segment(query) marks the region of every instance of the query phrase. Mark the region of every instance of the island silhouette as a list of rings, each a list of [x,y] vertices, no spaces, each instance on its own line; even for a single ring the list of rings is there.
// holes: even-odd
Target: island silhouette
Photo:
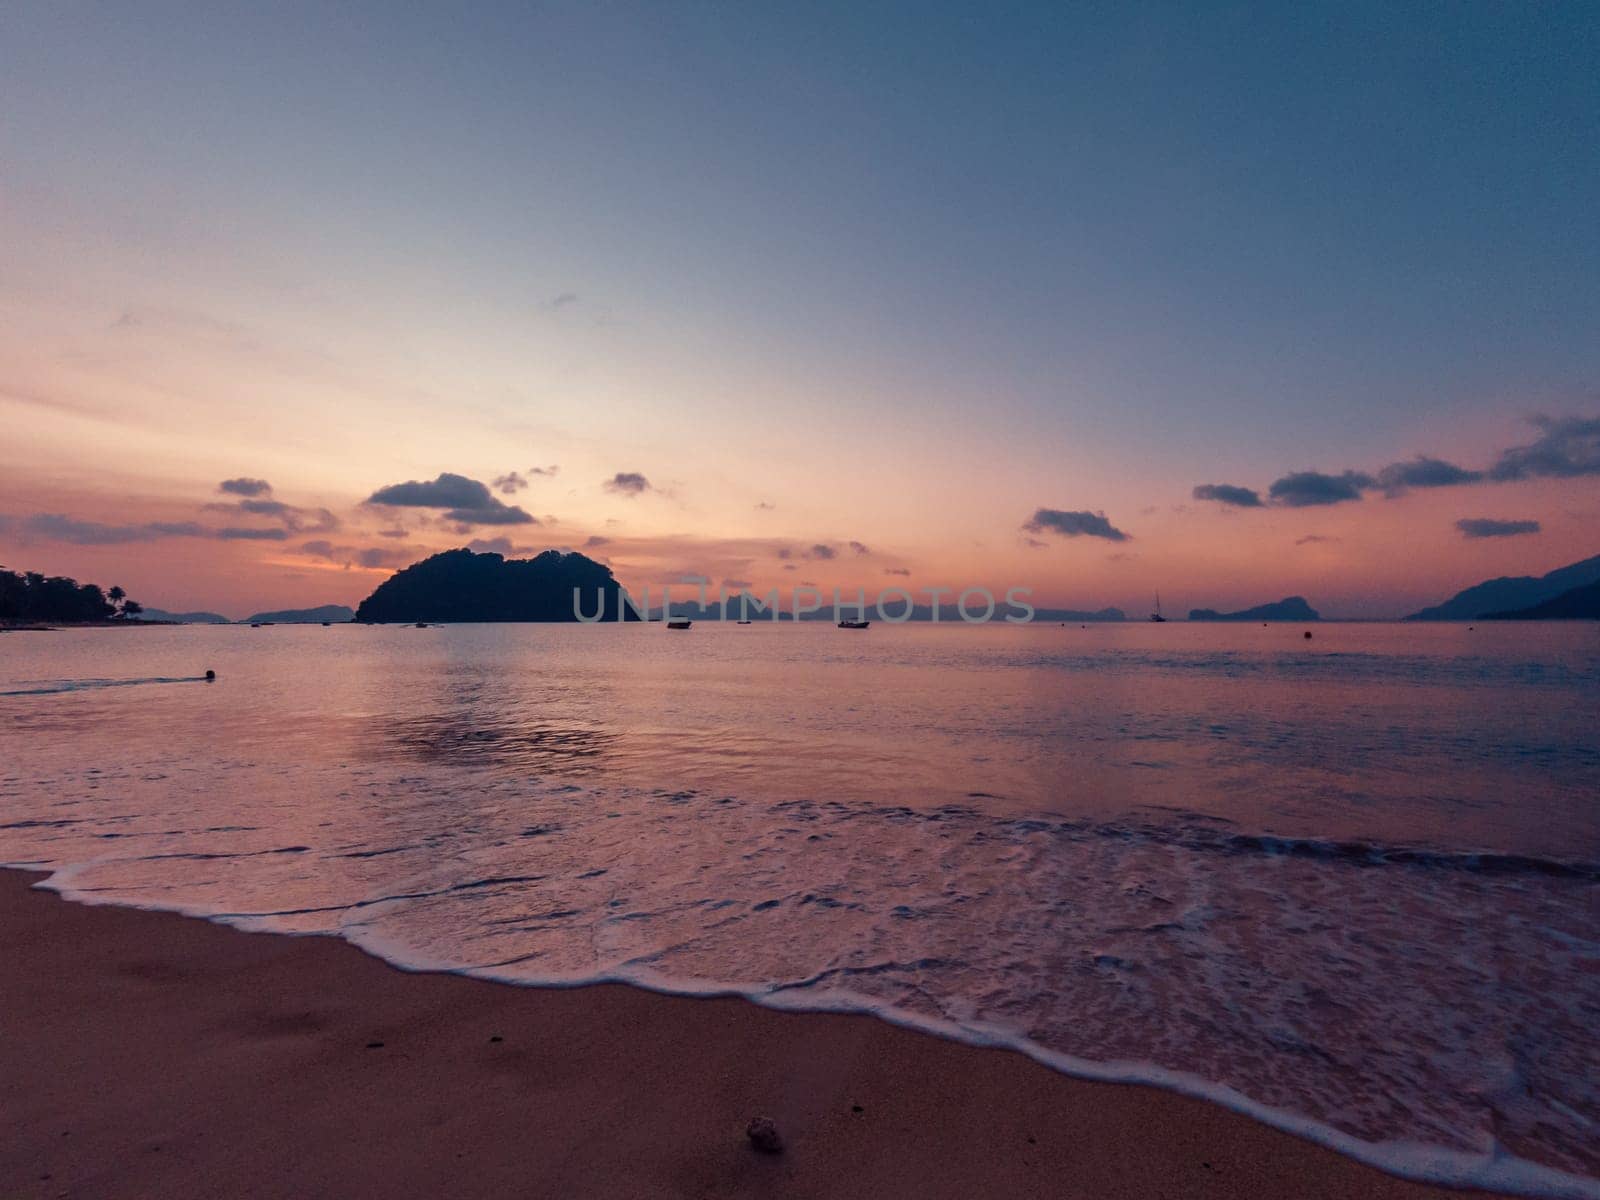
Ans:
[[[598,612],[601,621],[638,620],[631,611],[624,614],[620,586],[609,568],[577,552],[545,551],[530,559],[508,559],[495,552],[478,553],[464,548],[441,552],[394,573],[361,602],[355,613],[355,622],[575,622],[574,589],[581,597],[586,617]]]
[[[1321,619],[1319,613],[1302,597],[1294,596],[1248,609],[1229,613],[1223,613],[1210,609],[1192,609],[1188,615],[1188,620],[1193,622],[1294,621],[1316,621]]]

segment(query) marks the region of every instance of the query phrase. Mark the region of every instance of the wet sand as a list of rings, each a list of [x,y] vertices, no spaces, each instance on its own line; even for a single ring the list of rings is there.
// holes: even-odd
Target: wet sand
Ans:
[[[12,1197],[621,1197],[1139,1197],[1438,1197],[1467,1194],[1411,1184],[1212,1105],[1148,1088],[1069,1080],[1013,1052],[962,1046],[861,1016],[776,1013],[737,999],[687,1000],[611,985],[552,991],[399,971],[333,938],[249,934],[178,916],[68,903],[30,887],[40,876],[0,871],[0,1196]],[[771,1116],[787,1143],[782,1155],[757,1154],[743,1133],[753,1115]]]

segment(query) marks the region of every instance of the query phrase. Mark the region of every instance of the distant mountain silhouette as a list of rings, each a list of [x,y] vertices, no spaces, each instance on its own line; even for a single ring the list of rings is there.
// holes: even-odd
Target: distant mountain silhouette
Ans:
[[[361,603],[354,616],[358,622],[575,622],[574,588],[580,589],[582,609],[586,616],[599,610],[603,596],[603,620],[618,621],[621,608],[620,587],[609,568],[580,554],[548,550],[531,559],[507,559],[496,553],[476,553],[464,548],[433,555],[394,574]]]
[[[1320,621],[1320,614],[1309,606],[1305,598],[1296,596],[1248,609],[1230,613],[1222,613],[1208,609],[1192,609],[1187,618],[1191,621],[1229,622],[1234,621]]]
[[[1095,611],[1086,611],[1066,609],[1037,609],[1033,620],[1047,622],[1121,622],[1127,619],[1123,610],[1113,607],[1109,607]]]
[[[1541,604],[1571,589],[1600,581],[1600,554],[1552,571],[1541,577],[1502,577],[1469,587],[1442,604],[1411,614],[1405,620],[1473,620],[1490,613],[1511,612]]]
[[[1107,608],[1093,612],[1067,609],[1036,609],[1032,620],[1036,622],[1115,622],[1127,620],[1121,609]],[[770,610],[758,606],[758,601],[764,603],[764,597],[752,593],[743,607],[738,596],[732,594],[727,601],[727,620],[735,621],[745,617],[752,621],[794,620],[792,607],[781,606],[775,619]],[[716,621],[723,618],[722,602],[712,601],[702,606],[696,601],[674,601],[671,606],[672,615],[698,621]],[[820,609],[802,614],[798,619],[804,622],[832,622],[836,620],[831,597],[825,598]],[[1022,610],[1005,605],[1002,597],[998,597],[991,621],[1004,622],[1008,615],[1021,617]],[[962,620],[953,600],[947,599],[940,604],[939,621],[958,622]],[[931,605],[916,605],[905,620],[912,622],[927,622],[934,620]],[[885,611],[898,622],[905,607],[903,602],[885,602]],[[864,615],[870,620],[880,620],[874,599],[869,601]],[[840,602],[840,615],[854,617],[857,610],[853,603]],[[661,619],[664,611],[658,605],[649,611],[651,620]],[[970,603],[968,609],[976,615],[982,612],[981,603]]]
[[[224,624],[231,623],[229,618],[213,612],[201,611],[176,613],[154,608],[145,608],[141,614],[141,620],[152,622],[164,622],[182,624]]]
[[[1482,619],[1493,620],[1600,619],[1600,583],[1593,583],[1568,590],[1553,598],[1524,609],[1486,613]]]
[[[350,607],[342,605],[331,604],[310,608],[272,611],[257,613],[244,619],[249,622],[294,624],[292,623],[348,622],[354,619],[355,613]]]

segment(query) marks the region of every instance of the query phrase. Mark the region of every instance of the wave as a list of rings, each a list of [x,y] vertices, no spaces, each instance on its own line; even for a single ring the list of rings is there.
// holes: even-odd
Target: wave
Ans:
[[[60,694],[121,687],[202,682],[206,682],[206,676],[188,677],[152,677],[121,679],[83,679],[44,681],[34,681],[36,686],[11,690],[0,691],[0,697],[13,697]]]
[[[454,975],[529,988],[564,989],[618,983],[665,996],[741,998],[766,1008],[800,1013],[862,1014],[902,1027],[976,1046],[1010,1049],[1065,1075],[1091,1081],[1152,1086],[1208,1102],[1335,1151],[1395,1176],[1437,1186],[1493,1191],[1548,1200],[1600,1200],[1600,1182],[1518,1157],[1493,1144],[1477,1154],[1406,1140],[1369,1142],[1300,1114],[1262,1103],[1227,1085],[1145,1061],[1095,1061],[1055,1051],[990,1022],[953,1020],[916,1013],[843,988],[800,996],[796,991],[829,979],[925,967],[929,962],[886,962],[857,968],[822,972],[812,978],[757,986],[732,982],[681,980],[627,963],[620,969],[583,974],[553,974],[539,978],[500,970],[529,958],[466,966],[423,956],[362,924],[311,935],[336,937],[404,972]],[[71,885],[79,867],[65,867],[34,885],[74,902],[172,912],[233,927],[292,934],[263,922],[267,914],[226,914],[191,905],[112,900]],[[488,878],[453,886],[447,892],[508,881]],[[414,897],[386,896],[346,907],[360,907]],[[0,863],[0,867],[38,870],[33,865]]]

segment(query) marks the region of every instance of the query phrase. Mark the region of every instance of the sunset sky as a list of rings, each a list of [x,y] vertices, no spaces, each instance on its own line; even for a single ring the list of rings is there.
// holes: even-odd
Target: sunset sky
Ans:
[[[465,4],[448,16],[381,4],[21,2],[0,8],[0,564],[120,585],[149,606],[225,612],[359,600],[396,567],[450,546],[583,549],[635,587],[692,577],[769,586],[1033,586],[1036,603],[1145,612],[1158,587],[1168,610],[1238,607],[1299,593],[1329,616],[1397,616],[1491,575],[1539,573],[1600,551],[1600,24],[1590,4],[1177,5]]]

